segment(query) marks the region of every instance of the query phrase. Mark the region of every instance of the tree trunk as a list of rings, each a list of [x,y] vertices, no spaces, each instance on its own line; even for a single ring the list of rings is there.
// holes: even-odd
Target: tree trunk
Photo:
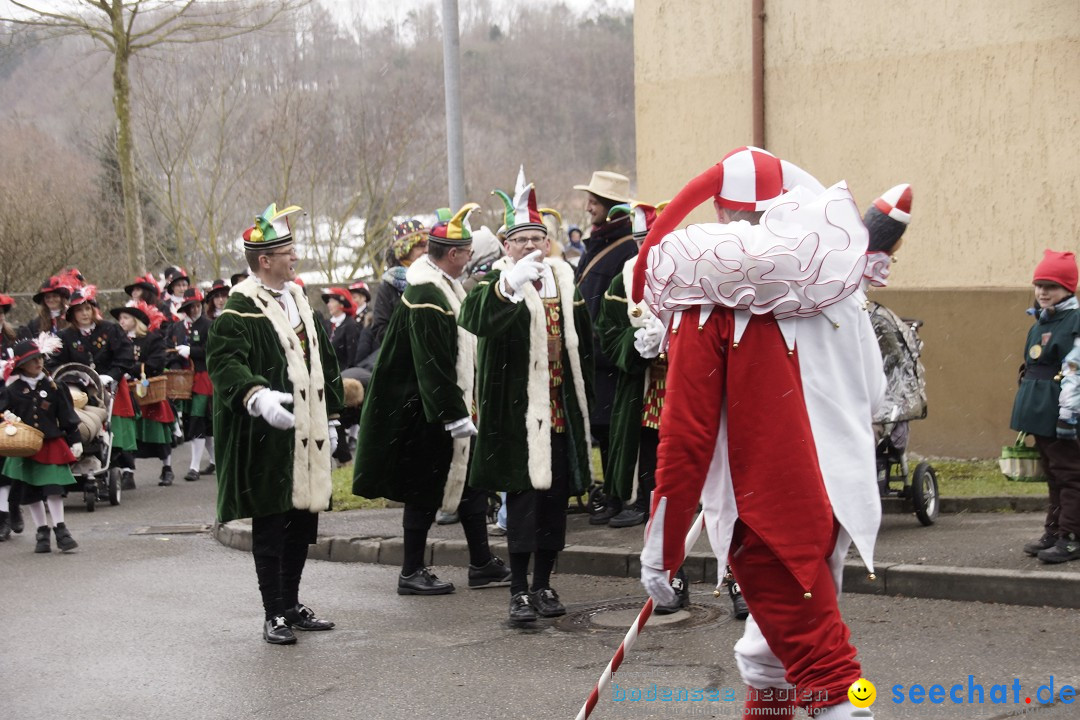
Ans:
[[[117,44],[114,57],[113,87],[114,91],[114,106],[117,123],[117,158],[121,182],[125,239],[128,250],[129,275],[135,276],[146,273],[145,240],[134,158],[134,142],[130,110],[129,49],[123,27],[122,13],[116,13],[112,18],[114,26],[113,36]]]

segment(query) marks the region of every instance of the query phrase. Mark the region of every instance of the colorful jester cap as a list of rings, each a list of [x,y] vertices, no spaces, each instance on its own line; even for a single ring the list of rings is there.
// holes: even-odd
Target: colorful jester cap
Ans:
[[[255,224],[243,233],[244,246],[245,250],[268,250],[290,244],[293,240],[289,216],[303,210],[298,206],[289,206],[282,210],[278,210],[275,203],[271,203],[255,220]]]
[[[555,208],[540,208],[539,211],[543,222],[547,229],[549,237],[555,240],[560,239],[562,226],[562,216]]]
[[[450,246],[464,246],[472,244],[472,231],[468,221],[469,214],[480,207],[478,203],[467,203],[447,220],[438,222],[431,230],[429,234],[429,242],[437,243]]]
[[[652,227],[657,217],[667,205],[667,201],[658,204],[655,207],[645,203],[634,201],[630,205],[633,214],[632,225],[634,239],[640,242],[644,239],[648,232]]]
[[[505,233],[507,238],[524,230],[538,230],[548,233],[537,205],[534,186],[531,182],[520,187],[512,202],[506,193],[500,190],[495,190],[491,192],[499,196],[504,204],[504,225],[506,229]]]

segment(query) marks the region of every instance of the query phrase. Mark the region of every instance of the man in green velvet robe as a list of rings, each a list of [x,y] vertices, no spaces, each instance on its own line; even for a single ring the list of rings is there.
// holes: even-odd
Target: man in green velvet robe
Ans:
[[[507,581],[511,572],[489,549],[486,526],[487,493],[466,486],[471,442],[477,431],[472,418],[476,338],[456,323],[465,292],[458,279],[471,257],[472,236],[466,216],[479,205],[470,202],[449,220],[436,224],[429,233],[427,254],[412,262],[406,274],[408,285],[389,322],[381,351],[370,381],[361,416],[353,484],[353,494],[371,498],[384,497],[404,503],[403,521],[404,537],[403,563],[396,590],[403,595],[439,595],[454,592],[454,584],[438,579],[424,563],[427,535],[440,506],[447,512],[458,512],[470,551],[469,586],[474,588]]]
[[[223,311],[212,325],[207,343],[207,368],[215,388],[214,425],[219,523],[245,517],[252,518],[252,549],[265,612],[264,639],[273,644],[296,643],[292,630],[330,630],[334,623],[320,619],[298,600],[299,586],[309,544],[316,541],[319,512],[328,508],[331,495],[331,455],[337,436],[332,426],[343,407],[343,392],[336,357],[322,324],[314,317],[302,288],[293,282],[297,260],[287,216],[301,209],[294,206],[280,211],[272,204],[244,234],[245,255],[253,275],[234,286]]]
[[[571,493],[580,493],[590,485],[588,412],[592,389],[592,327],[587,310],[573,283],[573,268],[560,259],[547,257],[551,243],[537,208],[532,184],[520,187],[512,204],[506,197],[506,257],[500,259],[463,301],[459,323],[478,337],[477,388],[479,426],[469,484],[488,491],[507,491],[507,539],[512,573],[510,620],[520,622],[561,615],[566,612],[549,580],[557,554],[565,545],[567,501]],[[535,555],[533,582],[527,581],[530,556]]]

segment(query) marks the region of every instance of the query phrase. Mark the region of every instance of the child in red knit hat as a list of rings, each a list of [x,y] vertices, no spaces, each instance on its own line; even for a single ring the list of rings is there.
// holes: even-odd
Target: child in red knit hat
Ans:
[[[1076,402],[1076,393],[1061,393],[1060,381],[1062,364],[1080,337],[1080,306],[1075,295],[1078,279],[1077,264],[1073,253],[1046,250],[1033,275],[1035,305],[1029,312],[1037,319],[1028,334],[1025,346],[1023,376],[1015,399],[1010,426],[1015,430],[1033,435],[1048,479],[1049,491],[1049,506],[1042,536],[1024,546],[1024,552],[1046,563],[1061,563],[1080,558],[1080,443],[1077,439],[1077,420],[1080,409]]]

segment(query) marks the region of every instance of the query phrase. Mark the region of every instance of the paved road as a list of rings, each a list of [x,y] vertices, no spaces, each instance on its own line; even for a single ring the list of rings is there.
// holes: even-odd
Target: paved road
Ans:
[[[313,561],[306,572],[303,600],[340,624],[333,632],[302,636],[295,647],[272,647],[260,640],[260,607],[250,555],[218,545],[209,535],[131,535],[144,526],[210,522],[214,485],[206,480],[158,489],[144,469],[138,490],[126,495],[120,508],[102,507],[90,515],[71,502],[67,521],[81,546],[74,554],[34,555],[28,534],[0,546],[0,603],[7,611],[8,638],[0,655],[0,707],[5,718],[36,720],[192,718],[304,718],[395,720],[422,718],[573,718],[644,597],[633,580],[564,575],[554,578],[574,617],[529,633],[506,627],[507,590],[466,591],[437,598],[401,598],[394,593],[394,567]],[[1075,611],[853,595],[843,601],[867,678],[876,683],[880,698],[875,707],[877,718],[1004,718],[1026,705],[893,704],[892,685],[967,683],[969,673],[988,695],[993,684],[1021,681],[1021,702],[1054,677],[1055,686],[1080,684]],[[742,627],[726,615],[727,605],[699,586],[692,616],[661,628],[647,629],[616,679],[622,688],[719,687],[742,693],[730,650]],[[614,702],[608,694],[592,717],[618,719],[740,716],[741,703]],[[1080,717],[1071,707],[1060,706],[1029,715],[1038,718]],[[464,586],[464,570],[446,567],[443,575]]]

